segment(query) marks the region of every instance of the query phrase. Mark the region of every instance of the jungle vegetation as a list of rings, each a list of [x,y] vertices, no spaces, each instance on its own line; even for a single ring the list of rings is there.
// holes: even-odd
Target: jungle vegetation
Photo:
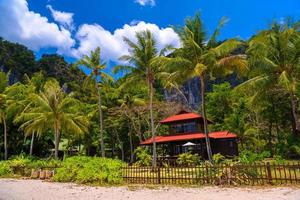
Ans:
[[[181,86],[194,77],[200,84],[201,104],[195,112],[201,113],[205,120],[205,134],[215,130],[228,130],[238,135],[239,150],[257,153],[268,152],[270,157],[280,157],[288,159],[300,159],[300,123],[299,119],[300,81],[300,22],[273,23],[268,29],[260,31],[246,41],[236,38],[232,38],[222,41],[217,39],[227,19],[222,19],[212,35],[208,35],[199,13],[194,16],[187,18],[184,25],[172,28],[178,33],[182,46],[176,49],[169,45],[159,50],[154,35],[148,30],[137,33],[134,41],[124,37],[124,42],[128,44],[129,54],[119,58],[125,65],[114,66],[111,74],[106,73],[106,64],[101,57],[101,49],[97,48],[74,63],[67,63],[63,57],[55,54],[45,55],[37,60],[32,51],[22,45],[0,39],[0,160],[23,153],[43,157],[53,156],[59,158],[61,150],[70,155],[75,154],[91,156],[96,155],[104,157],[115,158],[130,162],[134,161],[134,151],[143,139],[167,133],[165,127],[159,125],[159,120],[183,108],[190,108],[185,102],[167,102],[164,97],[164,90],[176,90],[179,95],[186,95],[181,92]],[[153,154],[153,166],[157,165],[155,157],[161,153],[154,143]],[[82,70],[82,66],[92,69],[91,75],[86,75]],[[124,75],[122,78],[114,79],[113,74],[122,71]],[[208,156],[212,159],[209,140],[207,142]],[[207,118],[211,119],[215,124],[207,125]],[[212,81],[219,79],[218,84],[212,85]]]

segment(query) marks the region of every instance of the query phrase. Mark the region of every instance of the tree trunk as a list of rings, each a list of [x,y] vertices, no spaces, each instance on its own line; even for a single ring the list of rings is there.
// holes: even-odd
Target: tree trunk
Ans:
[[[34,133],[32,133],[31,141],[30,146],[30,153],[28,154],[32,155],[33,153],[33,149],[34,137]]]
[[[59,157],[58,153],[59,149],[59,147],[60,135],[59,130],[56,129],[55,132],[55,159],[58,159]]]
[[[3,121],[4,133],[4,158],[6,161],[8,157],[8,153],[7,138],[7,128],[6,121],[5,117],[3,117]]]
[[[150,114],[151,130],[153,146],[153,154],[152,167],[155,168],[156,168],[157,164],[157,157],[156,146],[156,142],[155,138],[156,136],[154,124],[153,107],[153,83],[151,82],[149,83],[150,91],[150,99],[149,106]]]
[[[105,157],[105,151],[103,135],[103,119],[102,106],[102,102],[101,95],[97,81],[95,83],[97,92],[98,100],[98,107],[99,117],[100,133],[100,140],[101,156],[104,157]]]
[[[213,161],[212,156],[212,152],[210,143],[208,127],[207,119],[206,115],[205,98],[205,84],[204,77],[201,77],[200,75],[200,81],[201,83],[200,87],[201,94],[201,98],[202,114],[204,126],[204,130],[206,142],[207,153],[209,161],[212,163]]]
[[[273,139],[272,132],[273,123],[272,120],[269,124],[269,129],[268,142],[269,150],[271,154],[272,157],[274,153],[273,154],[273,150],[272,145],[273,147],[272,142],[272,137]]]
[[[118,134],[116,131],[116,138],[119,144],[120,144],[121,156],[121,160],[124,161],[125,156],[124,151],[124,147],[123,143],[120,139]]]
[[[128,132],[130,144],[130,163],[133,163],[133,155],[134,157],[133,147],[132,134],[132,130],[130,125],[128,122],[129,134]]]
[[[125,161],[125,155],[124,150],[124,146],[123,142],[120,143],[121,155],[121,160],[124,161]]]
[[[112,144],[112,153],[111,151],[112,154],[112,158],[116,157],[115,156],[115,142],[116,144],[115,139],[115,135],[113,135],[112,142],[111,146]]]
[[[296,100],[294,95],[292,92],[290,95],[291,104],[292,118],[292,123],[293,135],[296,136],[298,135],[300,131],[300,127],[299,120],[297,113],[297,100]]]

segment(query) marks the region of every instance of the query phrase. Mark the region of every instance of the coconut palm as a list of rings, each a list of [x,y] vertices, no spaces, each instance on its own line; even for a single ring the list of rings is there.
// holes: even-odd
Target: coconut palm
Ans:
[[[289,97],[290,102],[292,127],[293,134],[296,135],[300,133],[300,127],[297,104],[299,99],[296,95],[296,91],[298,87],[298,82],[300,78],[300,24],[292,24],[286,23],[282,24],[274,23],[269,30],[262,31],[252,38],[250,39],[247,53],[249,56],[249,63],[251,68],[250,79],[241,85],[239,88],[246,87],[249,92],[250,86],[253,92],[253,99],[258,99],[265,95],[267,90],[269,94],[271,93],[277,95],[280,93]]]
[[[4,93],[8,86],[8,75],[3,72],[0,72],[0,124],[3,124],[4,140],[4,159],[6,160],[8,157],[7,137],[7,130],[6,117],[7,113],[6,108],[7,104],[6,100],[6,96]]]
[[[55,158],[58,158],[58,152],[60,139],[62,133],[67,133],[71,132],[79,134],[87,133],[89,124],[89,122],[83,114],[79,112],[80,105],[78,101],[71,97],[71,95],[66,95],[62,90],[56,80],[48,80],[43,87],[43,91],[38,94],[31,93],[29,99],[31,100],[31,104],[14,120],[17,123],[22,123],[20,129],[24,130],[24,133],[28,135],[35,133],[39,136],[48,130],[52,130],[54,132],[55,148]]]
[[[219,25],[210,38],[208,38],[203,26],[199,12],[194,16],[196,17],[186,19],[184,27],[174,28],[180,37],[182,47],[176,50],[168,57],[159,58],[160,65],[170,73],[163,73],[164,77],[168,79],[169,82],[174,82],[178,84],[182,84],[193,78],[199,78],[200,80],[201,110],[204,123],[204,130],[206,138],[206,145],[208,158],[212,163],[212,153],[208,134],[209,132],[207,122],[205,102],[205,94],[206,82],[209,77],[214,78],[221,75],[227,75],[236,71],[244,71],[247,67],[245,57],[241,55],[234,55],[233,51],[243,44],[234,38],[221,43],[217,41],[217,37],[219,34],[222,27],[225,23],[227,19],[222,18]]]
[[[156,151],[156,143],[155,138],[156,136],[154,122],[153,108],[154,84],[160,72],[157,66],[154,61],[160,55],[165,52],[165,50],[170,48],[170,46],[167,46],[160,51],[160,53],[156,45],[156,42],[152,34],[149,30],[136,33],[136,42],[132,41],[126,37],[123,38],[124,42],[129,46],[129,55],[124,55],[119,59],[126,62],[131,66],[116,66],[115,71],[123,70],[129,73],[127,77],[127,81],[124,85],[130,85],[135,87],[142,84],[146,83],[149,91],[149,103],[150,121],[150,125],[151,133],[153,141],[153,161],[152,166],[156,167],[157,154]]]
[[[86,85],[91,85],[92,82],[93,87],[94,85],[96,95],[98,99],[98,104],[99,122],[100,134],[100,138],[101,156],[105,158],[105,150],[103,134],[103,128],[104,130],[103,121],[102,102],[101,93],[99,85],[99,80],[100,82],[104,79],[112,79],[108,74],[103,71],[106,67],[106,63],[105,63],[101,61],[100,49],[99,47],[94,50],[96,51],[91,51],[91,52],[90,56],[84,55],[81,60],[80,60],[75,64],[78,65],[82,65],[92,70],[92,73],[88,76],[86,81],[85,82]]]
[[[45,78],[41,72],[38,73],[34,74],[35,75],[31,78],[30,78],[26,75],[24,76],[26,84],[23,84],[19,82],[9,87],[5,92],[7,99],[7,113],[10,115],[8,116],[14,118],[16,117],[23,112],[26,107],[30,105],[31,101],[29,98],[31,93],[35,93],[38,94],[41,90],[45,82]],[[33,145],[35,136],[34,131],[31,135],[30,147],[30,151],[29,154],[32,155],[33,151]]]

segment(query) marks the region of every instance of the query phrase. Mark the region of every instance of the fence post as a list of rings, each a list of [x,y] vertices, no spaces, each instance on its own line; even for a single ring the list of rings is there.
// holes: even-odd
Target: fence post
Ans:
[[[271,169],[270,162],[265,163],[268,165],[266,165],[267,173],[268,183],[271,184],[272,182],[272,178]]]
[[[162,183],[161,182],[160,168],[160,166],[158,166],[157,171],[158,184]]]

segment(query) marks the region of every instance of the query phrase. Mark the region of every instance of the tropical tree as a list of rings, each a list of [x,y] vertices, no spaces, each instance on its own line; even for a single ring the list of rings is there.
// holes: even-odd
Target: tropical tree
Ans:
[[[124,42],[129,46],[129,55],[124,55],[119,59],[126,62],[130,64],[127,66],[116,66],[115,71],[123,70],[128,72],[127,81],[124,85],[130,85],[136,87],[136,85],[140,85],[146,83],[149,91],[149,101],[150,123],[150,128],[153,141],[153,161],[152,166],[156,167],[157,154],[156,151],[156,143],[155,139],[156,135],[155,130],[153,110],[154,84],[157,79],[160,72],[158,66],[154,61],[158,56],[163,54],[170,46],[168,45],[161,50],[160,52],[156,45],[156,42],[152,34],[149,30],[136,33],[136,42],[132,41],[126,37],[123,38]]]
[[[24,130],[25,134],[29,135],[33,133],[40,135],[44,133],[48,130],[52,130],[54,132],[55,148],[55,158],[58,158],[58,154],[60,138],[62,133],[66,133],[73,132],[79,134],[87,133],[88,129],[89,123],[88,119],[80,112],[80,103],[71,96],[71,94],[67,95],[63,92],[56,80],[51,79],[46,82],[44,86],[42,91],[38,94],[32,93],[30,96],[31,103],[20,115],[16,117],[15,122],[18,123],[22,123],[20,129]]]
[[[292,129],[293,135],[298,135],[300,132],[300,126],[299,117],[297,111],[298,110],[297,103],[299,99],[297,96],[297,90],[299,89],[300,67],[300,58],[299,60],[300,52],[300,27],[299,23],[294,24],[286,23],[284,24],[274,23],[270,30],[266,30],[262,31],[252,38],[250,39],[247,53],[249,56],[249,63],[251,68],[250,79],[242,84],[240,88],[244,87],[251,88],[253,92],[253,96],[256,101],[266,95],[277,95],[280,93],[285,96],[289,97],[290,102]]]
[[[139,128],[136,128],[135,115],[133,109],[135,106],[144,105],[146,104],[145,100],[136,95],[133,95],[129,93],[125,93],[119,100],[120,106],[120,110],[121,108],[122,112],[126,117],[129,121],[128,126],[129,131],[128,131],[130,146],[130,151],[131,155],[130,157],[130,161],[133,162],[134,151],[133,147],[133,143],[132,136],[133,130],[137,130]],[[141,136],[139,136],[140,141],[141,143]],[[136,125],[139,126],[139,125],[140,124]]]
[[[35,73],[33,77],[29,78],[26,74],[24,77],[25,81],[26,84],[21,83],[19,82],[14,84],[8,88],[7,88],[5,92],[7,99],[7,109],[8,117],[11,118],[15,118],[24,111],[25,108],[31,103],[31,99],[29,98],[31,93],[35,93],[38,94],[41,90],[45,82],[45,78],[41,72],[37,73]],[[34,131],[31,135],[30,147],[29,154],[32,155],[33,151],[33,145],[35,136]]]
[[[6,114],[6,105],[7,107],[6,100],[6,96],[4,93],[5,90],[8,86],[8,75],[3,72],[0,72],[0,123],[3,124],[4,140],[4,159],[6,160],[8,157],[7,137],[7,131]]]
[[[176,82],[182,84],[193,78],[200,78],[200,90],[201,108],[204,125],[204,130],[206,138],[206,143],[208,158],[212,163],[212,153],[208,133],[209,133],[207,121],[205,102],[205,96],[206,82],[209,77],[213,78],[218,77],[221,75],[226,75],[238,71],[243,72],[247,67],[245,56],[236,54],[234,54],[234,50],[241,46],[243,43],[235,39],[230,39],[223,42],[218,42],[217,40],[220,30],[227,20],[222,18],[218,26],[211,36],[207,39],[207,34],[204,29],[203,23],[198,12],[193,18],[187,18],[183,27],[173,28],[178,34],[182,43],[182,47],[175,51],[168,57],[163,57],[159,59],[160,64],[165,70],[169,72],[168,76],[164,75],[171,82]]]
[[[105,150],[103,134],[104,129],[103,120],[102,102],[101,93],[99,85],[99,80],[100,82],[104,79],[112,79],[108,74],[103,71],[106,67],[106,63],[105,63],[101,61],[100,49],[99,47],[94,50],[96,51],[91,51],[90,56],[86,55],[84,55],[82,59],[77,62],[76,65],[82,65],[92,70],[91,74],[88,76],[85,82],[85,85],[92,85],[94,86],[96,95],[98,99],[98,104],[99,122],[100,134],[100,138],[101,156],[105,158]]]

